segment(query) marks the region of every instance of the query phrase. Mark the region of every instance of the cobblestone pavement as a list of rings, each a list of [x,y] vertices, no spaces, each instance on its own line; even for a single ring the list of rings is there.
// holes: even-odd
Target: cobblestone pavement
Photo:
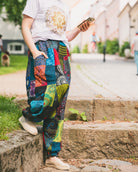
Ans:
[[[136,66],[133,60],[126,60],[122,58],[115,56],[107,55],[105,64],[102,60],[103,56],[99,54],[73,54],[72,57],[71,67],[72,75],[71,85],[69,93],[69,99],[89,99],[103,97],[116,99],[117,98],[129,99],[138,100],[138,91],[137,87],[138,83],[138,76],[136,76]],[[16,73],[5,75],[0,76],[0,94],[5,95],[16,95],[21,97],[26,96],[25,83],[25,71],[21,71]]]

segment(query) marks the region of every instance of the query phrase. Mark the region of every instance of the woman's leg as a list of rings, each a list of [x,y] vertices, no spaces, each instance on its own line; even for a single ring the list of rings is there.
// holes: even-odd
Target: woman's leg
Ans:
[[[46,149],[45,149],[47,156],[47,157],[56,156],[57,156],[59,152],[61,149],[62,132],[63,128],[64,120],[64,114],[65,108],[68,92],[69,91],[67,91],[61,103],[54,113],[53,113],[51,117],[44,120],[43,129],[43,135],[44,145]]]
[[[58,52],[54,51],[55,59],[55,64],[56,80],[56,84],[57,94],[58,100],[61,100],[59,106],[57,106],[57,107],[51,116],[50,116],[44,120],[43,130],[44,150],[47,157],[54,157],[47,160],[46,163],[51,164],[57,168],[62,169],[67,169],[70,167],[57,158],[55,158],[58,154],[61,149],[62,131],[63,130],[64,118],[65,107],[69,89],[66,89],[66,91],[64,95],[63,94],[63,89],[66,84],[70,85],[70,70],[69,53],[65,45],[61,42],[59,43]]]

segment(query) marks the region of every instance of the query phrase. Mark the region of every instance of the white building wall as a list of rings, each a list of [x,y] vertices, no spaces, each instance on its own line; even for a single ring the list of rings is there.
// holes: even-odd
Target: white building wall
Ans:
[[[127,5],[125,9],[124,8],[124,12],[123,10],[119,17],[119,43],[120,47],[125,41],[128,41],[129,43],[130,39],[130,21],[129,12],[131,7],[128,5]]]
[[[107,6],[106,16],[107,24],[106,22],[107,28],[106,27],[107,32],[106,30],[106,35],[107,39],[112,40],[115,38],[118,38],[119,25],[118,20],[118,16],[120,8],[120,0],[115,0]]]
[[[106,37],[106,33],[105,29],[106,25],[105,12],[104,10],[104,12],[100,14],[96,20],[95,25],[96,23],[96,33],[99,38],[102,42],[104,42],[106,38],[104,37]]]
[[[138,1],[131,10],[130,13],[130,20],[131,18],[130,24],[131,28],[130,29],[130,44],[132,45],[134,37],[136,33],[137,30],[138,32]]]

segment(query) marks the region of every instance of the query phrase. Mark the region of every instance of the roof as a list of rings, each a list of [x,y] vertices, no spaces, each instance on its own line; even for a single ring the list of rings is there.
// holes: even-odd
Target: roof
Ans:
[[[124,12],[127,7],[129,7],[131,9],[130,3],[127,3],[124,7],[120,12],[118,15],[118,17]]]

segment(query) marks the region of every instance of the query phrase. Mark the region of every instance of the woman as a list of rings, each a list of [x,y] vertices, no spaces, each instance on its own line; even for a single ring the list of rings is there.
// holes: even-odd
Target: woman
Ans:
[[[61,161],[57,156],[61,148],[61,136],[63,127],[64,119],[64,113],[70,82],[70,65],[69,58],[68,42],[72,41],[81,31],[86,31],[90,25],[88,21],[83,23],[81,27],[77,27],[74,29],[69,31],[69,11],[61,0],[28,0],[23,12],[22,31],[23,36],[26,43],[29,49],[28,58],[28,64],[26,78],[26,86],[27,90],[28,100],[29,107],[23,110],[23,116],[19,120],[23,128],[27,131],[33,135],[37,135],[38,131],[34,123],[35,122],[39,122],[43,120],[43,138],[45,151],[47,152],[46,166],[52,166],[58,169],[69,170],[69,165]]]

